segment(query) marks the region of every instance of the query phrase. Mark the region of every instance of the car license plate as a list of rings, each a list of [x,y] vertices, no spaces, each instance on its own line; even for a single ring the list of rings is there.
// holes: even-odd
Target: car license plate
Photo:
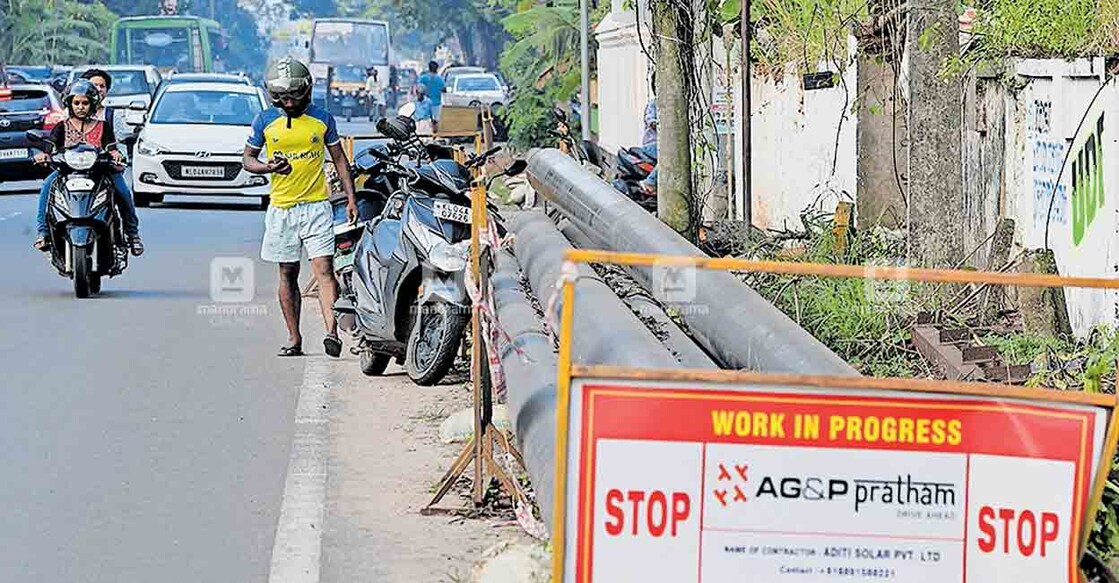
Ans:
[[[182,176],[185,178],[225,178],[224,168],[213,166],[182,166]]]
[[[468,207],[457,205],[441,201],[434,201],[434,215],[438,218],[466,224],[471,224],[471,209]]]
[[[24,159],[28,158],[29,150],[25,148],[18,148],[16,149],[0,149],[0,160]]]

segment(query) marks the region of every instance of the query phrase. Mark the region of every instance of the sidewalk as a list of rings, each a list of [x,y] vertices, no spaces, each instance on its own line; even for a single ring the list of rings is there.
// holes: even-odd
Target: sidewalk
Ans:
[[[469,406],[471,395],[460,370],[451,371],[456,383],[424,388],[413,384],[399,366],[391,366],[384,377],[366,377],[359,371],[357,358],[346,351],[342,359],[331,361],[332,382],[327,403],[329,410],[329,453],[321,579],[324,583],[377,582],[469,582],[471,569],[485,550],[502,541],[526,542],[532,540],[508,517],[467,519],[449,515],[421,516],[418,511],[430,500],[435,486],[464,444],[441,444],[438,425],[451,413]],[[456,492],[466,490],[461,484],[442,501],[440,507],[468,507],[470,501]]]

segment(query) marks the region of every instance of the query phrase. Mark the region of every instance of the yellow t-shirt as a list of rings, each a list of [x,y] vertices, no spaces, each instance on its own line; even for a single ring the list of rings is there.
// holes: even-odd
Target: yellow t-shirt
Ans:
[[[251,147],[264,150],[267,160],[277,155],[288,160],[293,170],[287,175],[271,174],[271,205],[281,208],[288,208],[300,203],[328,200],[329,194],[328,184],[323,167],[327,147],[340,142],[334,118],[321,107],[312,104],[300,117],[289,118],[279,107],[273,107],[258,113],[252,125],[252,132],[246,144]]]

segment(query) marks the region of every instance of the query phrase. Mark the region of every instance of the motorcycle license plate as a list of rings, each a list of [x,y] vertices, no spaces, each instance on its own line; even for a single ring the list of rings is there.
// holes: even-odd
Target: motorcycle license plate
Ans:
[[[216,166],[183,166],[181,170],[183,178],[224,178],[224,168]]]
[[[471,209],[468,207],[457,205],[441,201],[434,201],[434,215],[438,218],[466,224],[471,224]]]
[[[29,150],[25,148],[18,148],[16,149],[0,149],[0,160],[24,159],[28,158]]]

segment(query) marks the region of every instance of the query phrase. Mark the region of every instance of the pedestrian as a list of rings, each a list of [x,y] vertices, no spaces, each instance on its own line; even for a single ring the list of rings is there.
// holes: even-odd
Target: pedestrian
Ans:
[[[367,76],[365,82],[366,93],[368,94],[370,102],[370,119],[383,116],[382,107],[384,104],[384,88],[379,79],[377,70],[374,66],[367,69]]]
[[[319,299],[326,330],[324,349],[330,357],[339,357],[342,349],[332,308],[339,293],[333,270],[334,239],[333,215],[324,163],[328,151],[347,198],[347,217],[352,223],[358,216],[353,182],[334,118],[322,108],[311,103],[312,76],[306,65],[290,57],[284,57],[270,67],[266,74],[266,86],[274,106],[257,114],[243,156],[243,166],[247,171],[257,174],[272,174],[270,204],[265,217],[265,230],[260,257],[279,266],[279,301],[288,332],[288,343],[279,350],[279,356],[299,356],[303,354],[300,326],[301,295],[298,283],[302,251],[306,249],[319,289]],[[268,161],[259,159],[263,150]]]
[[[656,97],[655,93],[656,83],[655,71],[652,76],[650,96],[645,109],[644,118],[645,128],[643,136],[643,148],[646,153],[655,159],[657,158],[658,127]],[[657,171],[660,166],[656,166],[648,176],[642,181],[641,186],[646,193],[651,196],[655,194],[657,183]]]
[[[432,134],[438,132],[438,125],[441,118],[442,99],[442,95],[445,91],[445,80],[437,73],[439,66],[435,60],[429,62],[428,67],[428,71],[419,77],[418,82],[425,87],[427,96],[430,101],[432,125]]]
[[[416,130],[419,135],[428,136],[434,135],[435,129],[433,118],[433,107],[431,101],[426,95],[426,87],[421,84],[414,87],[414,99],[415,109],[412,118],[416,123]]]

